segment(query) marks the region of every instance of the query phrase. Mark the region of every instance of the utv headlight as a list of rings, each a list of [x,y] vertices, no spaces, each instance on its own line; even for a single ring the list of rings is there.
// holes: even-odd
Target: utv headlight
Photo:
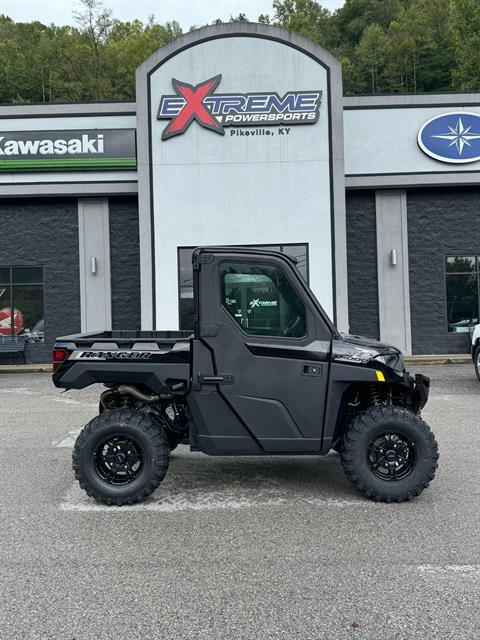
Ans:
[[[404,359],[402,353],[394,353],[390,354],[376,355],[374,359],[381,362],[387,366],[397,371],[402,372],[405,370]]]

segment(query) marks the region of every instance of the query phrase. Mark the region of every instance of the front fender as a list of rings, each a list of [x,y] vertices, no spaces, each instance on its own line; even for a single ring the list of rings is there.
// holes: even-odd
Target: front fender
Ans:
[[[414,378],[406,372],[397,371],[380,363],[371,361],[367,364],[352,364],[332,362],[331,364],[323,433],[322,438],[322,453],[327,453],[338,436],[338,431],[345,422],[347,415],[348,396],[351,391],[352,385],[373,384],[381,385],[385,384],[403,388],[408,404],[412,411],[418,413],[425,405],[428,399],[430,382],[429,378],[418,373]]]

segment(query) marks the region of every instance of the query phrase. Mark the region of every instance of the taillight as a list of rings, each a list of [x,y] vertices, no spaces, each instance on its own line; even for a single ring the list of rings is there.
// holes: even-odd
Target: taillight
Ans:
[[[53,372],[55,373],[59,368],[63,362],[67,359],[70,354],[70,351],[64,348],[53,348]]]

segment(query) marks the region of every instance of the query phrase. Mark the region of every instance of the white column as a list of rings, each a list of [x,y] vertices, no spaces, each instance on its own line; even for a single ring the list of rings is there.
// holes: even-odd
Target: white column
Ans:
[[[80,283],[81,311],[81,326],[82,332],[109,330],[112,328],[111,299],[110,241],[109,230],[109,215],[108,198],[86,198],[78,200]]]
[[[411,354],[411,329],[409,283],[408,246],[407,213],[406,194],[404,190],[376,191],[377,256],[380,334],[381,340],[399,347],[405,354]]]

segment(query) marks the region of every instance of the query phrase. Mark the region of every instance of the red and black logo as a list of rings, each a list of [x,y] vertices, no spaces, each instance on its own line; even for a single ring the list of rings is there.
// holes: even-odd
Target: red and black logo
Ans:
[[[160,110],[157,118],[172,118],[170,122],[164,130],[162,134],[162,140],[184,133],[194,119],[201,125],[219,133],[224,134],[223,126],[221,125],[207,108],[204,102],[205,98],[211,95],[220,82],[222,77],[220,74],[195,86],[185,83],[172,78],[173,87],[184,102],[176,116],[169,115],[161,115]]]
[[[288,92],[282,96],[275,92],[249,93],[213,94],[223,77],[219,74],[195,86],[172,78],[172,84],[177,94],[161,96],[157,119],[170,119],[162,134],[162,140],[166,140],[174,136],[183,134],[194,120],[203,127],[224,135],[224,126],[250,126],[294,124],[313,124],[318,121],[322,91],[296,91]]]

